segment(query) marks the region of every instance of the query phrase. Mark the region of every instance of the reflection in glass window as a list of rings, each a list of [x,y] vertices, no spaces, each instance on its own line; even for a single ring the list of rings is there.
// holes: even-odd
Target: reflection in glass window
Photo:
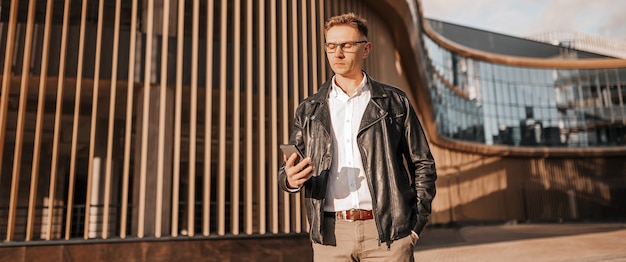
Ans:
[[[479,61],[456,54],[440,47],[424,35],[425,51],[431,64],[429,68],[432,79],[431,93],[438,131],[442,135],[456,139],[484,143],[490,145],[498,144],[516,146],[563,146],[576,147],[599,146],[626,146],[626,68],[612,69],[555,69],[516,67]]]

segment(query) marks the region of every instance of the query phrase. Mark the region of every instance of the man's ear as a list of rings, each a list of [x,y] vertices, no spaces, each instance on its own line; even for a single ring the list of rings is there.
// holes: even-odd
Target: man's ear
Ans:
[[[364,47],[363,58],[363,59],[367,58],[372,49],[372,44],[371,42],[367,42]]]

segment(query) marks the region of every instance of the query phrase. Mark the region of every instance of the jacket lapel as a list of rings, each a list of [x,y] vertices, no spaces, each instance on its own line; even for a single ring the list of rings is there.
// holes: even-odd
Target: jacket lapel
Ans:
[[[359,130],[359,134],[360,134],[375,123],[379,121],[385,117],[388,113],[383,105],[388,103],[388,95],[384,91],[382,86],[378,82],[371,80],[368,75],[368,80],[371,94],[371,98],[364,112],[361,122]]]
[[[320,87],[319,93],[315,94],[314,98],[311,102],[315,104],[315,108],[316,108],[311,117],[311,120],[320,122],[320,124],[324,129],[330,137],[332,123],[330,117],[330,113],[327,101],[328,95],[329,97],[330,87],[331,81],[329,80]]]
[[[388,113],[386,109],[388,102],[388,96],[383,87],[377,82],[373,80],[367,75],[367,79],[371,94],[371,98],[364,112],[360,125],[359,134],[366,130],[370,126],[384,118]],[[319,91],[311,102],[315,104],[316,109],[312,117],[312,121],[319,121],[329,136],[331,133],[331,127],[332,123],[330,117],[330,113],[327,102],[330,90],[331,80],[329,80],[322,85]]]

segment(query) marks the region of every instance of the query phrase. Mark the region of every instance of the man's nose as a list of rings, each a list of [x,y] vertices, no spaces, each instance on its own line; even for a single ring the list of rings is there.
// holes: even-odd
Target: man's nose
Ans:
[[[338,46],[335,52],[335,57],[338,57],[343,58],[344,56],[344,50],[343,52],[342,47],[339,46],[339,48]]]

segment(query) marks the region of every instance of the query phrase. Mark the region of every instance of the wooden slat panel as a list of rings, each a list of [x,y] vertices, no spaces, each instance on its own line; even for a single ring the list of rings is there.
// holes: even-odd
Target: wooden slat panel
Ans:
[[[264,235],[267,231],[267,209],[266,170],[263,166],[265,166],[267,162],[266,153],[266,128],[265,124],[266,114],[266,99],[264,95],[266,92],[266,40],[265,36],[267,31],[265,14],[266,10],[265,5],[259,5],[258,16],[258,42],[259,48],[258,71],[259,78],[258,99],[258,134],[257,138],[259,145],[258,151],[259,153],[259,157],[258,162],[262,167],[258,169],[259,171],[257,183],[258,185],[258,189],[259,217],[259,233]]]
[[[318,21],[320,29],[319,28],[320,34],[321,34],[319,44],[320,42],[320,44],[325,42],[325,38],[324,25],[327,14],[327,8],[331,5],[326,6],[325,1],[319,1],[319,10],[318,8],[319,14]],[[324,51],[322,51],[320,55],[321,60],[320,64],[321,72],[321,81],[325,81],[329,76],[328,67],[327,59],[326,55]],[[318,92],[317,91],[318,86],[315,86],[315,88],[314,92]]]
[[[168,82],[167,74],[168,62],[169,26],[170,0],[163,0],[162,16],[161,43],[161,65],[159,103],[158,141],[157,158],[157,168],[156,199],[155,222],[155,226],[154,231],[157,238],[161,237],[162,233],[163,191],[164,169],[165,161],[164,157],[165,151],[165,129],[167,101],[166,97]]]
[[[124,148],[124,165],[123,169],[121,210],[120,227],[120,236],[122,239],[126,238],[126,231],[128,208],[128,201],[129,181],[131,149],[132,135],[132,128],[134,92],[135,60],[136,36],[135,34],[137,26],[137,0],[133,0],[131,11],[130,41],[129,54],[129,63],[127,87],[127,101],[125,123]]]
[[[227,130],[226,126],[227,94],[227,66],[221,66],[220,71],[219,108],[219,143],[218,184],[217,191],[218,189],[218,235],[225,235],[225,211],[226,179],[226,134]],[[220,20],[220,64],[223,65],[227,65],[227,49],[228,45],[227,41],[228,15],[227,9],[228,5],[227,1],[221,3]]]
[[[301,8],[301,13],[299,13],[297,2],[292,2],[292,10],[291,14],[292,18],[292,36],[291,34],[293,53],[292,57],[293,83],[293,90],[294,90],[292,98],[293,108],[294,112],[300,101],[300,92],[304,93],[308,84],[307,79],[308,74],[306,66],[308,65],[308,59],[307,54],[308,50],[306,42],[307,29],[306,18],[306,1],[300,2]],[[301,232],[302,223],[300,213],[301,215],[301,194],[299,193],[292,197],[294,208],[290,216],[295,222],[294,228],[295,232]],[[289,123],[294,114],[290,111],[289,115],[286,119],[286,123]],[[300,63],[302,67],[302,86],[300,83]],[[298,17],[302,17],[300,29],[297,26],[299,21]],[[286,132],[287,140],[288,142],[289,131]],[[302,41],[300,46],[299,40],[301,36],[303,41]]]
[[[17,118],[15,142],[13,160],[13,167],[9,207],[9,215],[7,225],[7,240],[11,240],[14,238],[16,213],[21,169],[22,165],[21,161],[23,148],[24,136],[24,125],[26,114],[26,106],[28,95],[29,84],[30,66],[33,44],[33,35],[36,3],[34,1],[30,1],[28,7],[28,14],[25,39],[24,48],[24,54],[22,62],[22,73]]]
[[[182,105],[183,71],[184,31],[184,12],[185,0],[179,0],[178,4],[177,25],[177,32],[176,75],[175,109],[174,138],[174,150],[173,173],[172,198],[172,227],[171,225],[172,236],[178,236],[178,223],[180,176],[180,158],[181,154],[180,150],[181,142],[181,127]]]
[[[199,4],[198,0],[194,0],[193,3],[192,31],[191,70],[191,86],[190,109],[189,159],[188,188],[188,236],[195,236],[195,176],[196,154],[197,139],[196,135],[197,131],[197,103],[198,97],[197,93],[198,85],[198,61],[199,17]]]
[[[287,4],[287,0],[282,0],[281,5],[281,50],[284,50],[281,56],[280,68],[283,73],[281,75],[282,77],[280,86],[282,87],[281,94],[282,101],[279,103],[283,106],[281,110],[282,114],[279,121],[283,125],[279,126],[282,130],[282,136],[280,139],[281,142],[287,142],[289,134],[289,120],[291,116],[289,113],[289,91],[291,88],[293,92],[297,92],[298,87],[290,87],[289,78],[289,74],[283,72],[288,72],[289,66],[288,56],[289,52],[288,39],[288,30],[287,23],[288,19]],[[283,219],[283,232],[288,233],[291,231],[291,218],[290,213],[291,211],[290,194],[284,191],[280,190],[281,197],[282,195]],[[275,154],[272,154],[273,159],[272,163],[279,161],[279,153]],[[272,186],[278,185],[277,176],[272,176]],[[275,204],[278,208],[280,201],[277,196]],[[278,143],[273,143],[271,148],[276,148]],[[271,169],[276,171],[278,167]],[[279,192],[277,189],[272,192]],[[295,45],[291,47],[295,50]]]
[[[104,19],[103,15],[104,5],[104,1],[100,0],[98,8],[98,23],[97,27],[95,63],[92,99],[91,122],[90,126],[89,145],[88,168],[88,172],[87,187],[85,207],[84,240],[95,236],[95,231],[93,236],[90,237],[92,193],[93,193],[95,199],[98,200],[98,195],[100,175],[99,165],[94,165],[95,138],[97,127],[97,117],[99,96],[100,69],[102,34],[102,24]],[[97,212],[97,208],[93,211]],[[98,168],[98,171],[93,169]]]
[[[78,133],[80,113],[80,109],[82,90],[82,82],[84,63],[85,36],[85,32],[87,17],[87,9],[88,1],[86,0],[82,2],[81,15],[81,19],[78,56],[77,66],[76,89],[75,94],[74,111],[72,133],[72,137],[70,161],[70,169],[68,191],[66,219],[66,228],[65,235],[66,241],[70,239],[72,224],[72,212],[73,208],[75,179],[78,137]]]
[[[120,26],[121,4],[121,0],[116,0],[113,45],[111,77],[111,82],[108,120],[107,137],[106,159],[105,168],[104,204],[102,232],[102,238],[107,240],[109,233],[109,224],[110,209],[111,187],[112,163],[114,132],[115,109],[117,96],[117,80],[119,53],[119,40]]]
[[[301,26],[300,30],[301,44],[300,48],[301,52],[299,61],[301,61],[302,68],[301,72],[302,78],[302,84],[301,89],[302,93],[302,97],[305,98],[309,96],[308,88],[309,86],[309,77],[310,65],[308,53],[309,49],[310,49],[308,40],[311,33],[309,30],[310,21],[307,18],[308,9],[307,3],[312,0],[308,0],[301,3],[300,18],[301,16]],[[313,55],[311,61],[317,60]],[[298,98],[297,101],[301,101]],[[315,48],[310,48],[313,50]]]
[[[30,194],[29,198],[26,235],[26,241],[31,240],[33,235],[34,219],[36,207],[37,192],[40,164],[43,117],[44,116],[46,95],[46,83],[48,79],[47,75],[42,73],[39,83],[38,105],[37,107],[33,154],[31,173]],[[44,35],[42,47],[42,58],[40,68],[40,72],[47,72],[48,68],[49,54],[49,45],[53,0],[48,0],[46,6],[46,14],[44,30]],[[53,202],[50,200],[49,206],[49,210],[51,213],[53,206]]]
[[[318,36],[318,30],[323,31],[323,26],[320,30],[319,25],[319,20],[318,16],[320,8],[316,5],[318,1],[310,0],[310,5],[309,9],[310,13],[309,15],[310,19],[309,24],[310,24],[310,28],[311,44],[313,45],[311,48],[311,67],[312,87],[312,91],[314,94],[317,90],[319,85],[318,66],[319,66],[318,61],[318,53],[319,47],[321,43],[320,39],[324,39]],[[323,4],[323,1],[319,1],[319,4]],[[323,52],[321,55],[323,56]]]
[[[52,237],[52,220],[54,208],[56,185],[58,170],[59,141],[61,130],[62,112],[64,92],[64,82],[65,76],[67,47],[69,20],[70,0],[66,0],[64,4],[62,32],[59,61],[59,68],[57,86],[57,91],[53,138],[53,142],[50,179],[49,197],[48,195],[49,202],[48,204],[50,208],[46,218],[47,224],[47,233],[45,240],[50,240]]]
[[[253,158],[254,146],[253,142],[254,138],[253,125],[253,82],[255,82],[253,78],[253,55],[253,5],[252,1],[247,1],[245,14],[246,14],[246,56],[245,63],[246,67],[245,72],[246,86],[245,84],[246,95],[245,102],[246,106],[245,117],[246,115],[245,124],[245,167],[244,203],[245,217],[245,233],[249,235],[253,233],[254,228],[253,227],[253,191],[253,176],[255,160]],[[259,49],[259,53],[263,51]]]
[[[17,15],[19,0],[13,0],[10,6],[8,28],[6,41],[7,41],[4,59],[3,75],[2,80],[2,91],[0,100],[0,172],[2,169],[4,145],[7,127],[6,128],[6,123],[8,112],[9,97],[11,81],[13,56],[15,47],[15,38],[17,23]],[[0,173],[0,178],[3,175]]]
[[[241,83],[241,48],[239,48],[241,45],[241,6],[240,1],[234,1],[234,16],[233,20],[234,24],[234,43],[233,48],[234,58],[233,64],[233,100],[232,117],[233,121],[232,128],[233,132],[232,139],[232,157],[231,192],[231,233],[234,235],[238,235],[240,230],[239,227],[239,203],[240,181],[240,144],[239,142],[241,130],[240,131],[241,113],[240,103],[241,89],[240,87]]]
[[[276,30],[277,26],[276,1],[271,1],[270,8],[270,88],[270,123],[274,124],[270,128],[270,154],[269,158],[270,162],[270,170],[278,170],[278,166],[275,161],[277,152],[275,143],[278,141],[276,126],[278,120],[277,115],[277,89],[278,83],[277,76],[278,72],[277,65],[277,34]],[[270,189],[270,232],[275,234],[278,233],[278,192],[275,185],[276,178],[273,175],[270,180],[269,191]]]
[[[212,148],[212,116],[213,112],[212,108],[213,76],[213,52],[214,46],[213,42],[214,34],[214,20],[215,18],[214,1],[207,1],[207,24],[206,59],[205,102],[205,117],[204,152],[203,197],[203,235],[207,237],[210,233],[211,195],[211,174],[212,162],[211,158]]]
[[[140,175],[139,188],[139,202],[137,222],[138,227],[137,232],[137,238],[143,238],[145,233],[145,218],[147,182],[147,169],[148,147],[150,111],[152,60],[154,17],[154,1],[148,1],[146,25],[146,45],[143,86],[143,94],[141,125],[140,164],[139,177]]]

